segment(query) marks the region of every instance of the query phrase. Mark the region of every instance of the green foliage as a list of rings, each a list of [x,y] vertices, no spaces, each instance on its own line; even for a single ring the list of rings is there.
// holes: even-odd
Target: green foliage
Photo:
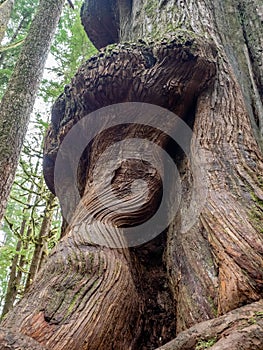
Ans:
[[[42,89],[42,95],[45,101],[52,101],[63,91],[63,87],[68,84],[80,65],[97,52],[96,48],[92,44],[89,40],[83,28],[79,14],[82,0],[78,0],[74,2],[75,11],[74,11],[69,7],[65,7],[63,14],[60,21],[55,39],[51,49],[51,57],[53,61],[53,67],[48,68],[49,74],[43,81]]]
[[[1,229],[2,243],[3,244],[0,248],[0,301],[3,303],[7,287],[9,269],[16,254],[18,256],[17,275],[22,268],[22,276],[19,285],[15,286],[18,291],[17,298],[21,297],[29,269],[33,253],[38,240],[44,213],[50,194],[44,182],[42,172],[42,148],[43,138],[46,128],[46,122],[38,115],[31,132],[29,132],[21,157],[15,180],[7,208],[4,221]],[[60,230],[61,222],[60,215],[56,215],[53,221],[47,237],[48,245],[54,246],[60,236]],[[17,244],[20,240],[21,248],[17,251]],[[58,211],[58,205],[53,211]]]
[[[158,0],[148,0],[144,6],[144,9],[146,13],[149,17],[154,15],[155,13],[155,16],[158,12]]]
[[[263,311],[259,311],[255,312],[255,313],[253,317],[252,317],[248,320],[249,324],[257,324],[257,322],[263,318]]]
[[[195,348],[195,350],[200,350],[207,349],[211,347],[216,343],[217,339],[218,338],[214,337],[213,338],[206,340],[200,340],[197,344]]]
[[[36,8],[39,0],[17,0],[14,5],[11,18],[8,25],[4,42],[3,43],[5,47],[10,49],[2,51],[1,49],[0,56],[0,98],[3,94],[13,70],[14,66],[19,54],[22,45],[21,44],[26,36],[29,28]]]
[[[65,6],[51,51],[49,58],[49,65],[46,69],[38,99],[38,106],[39,112],[36,110],[29,126],[29,130],[23,148],[14,184],[11,193],[6,212],[5,219],[0,230],[0,309],[3,307],[9,279],[10,269],[16,259],[15,274],[16,301],[23,295],[25,286],[29,283],[33,260],[36,253],[36,249],[41,239],[41,255],[47,255],[49,250],[55,246],[60,237],[61,218],[59,206],[53,199],[44,182],[42,171],[42,156],[43,138],[48,126],[50,104],[59,95],[76,71],[79,65],[96,52],[96,50],[88,39],[82,26],[79,14],[82,0],[75,0],[75,10]],[[17,0],[6,35],[5,45],[11,45],[25,38],[38,1],[34,0]],[[0,54],[0,97],[2,96],[20,51],[20,47],[15,47]],[[40,237],[43,219],[47,214],[48,207],[52,218],[52,224],[44,237]]]

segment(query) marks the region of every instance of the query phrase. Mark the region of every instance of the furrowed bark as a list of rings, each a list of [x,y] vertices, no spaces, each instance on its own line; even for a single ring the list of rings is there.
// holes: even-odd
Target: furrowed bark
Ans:
[[[193,127],[195,137],[190,141],[193,158],[198,145],[206,180],[199,178],[200,170],[192,166],[190,160],[158,130],[140,129],[130,127],[114,128],[98,135],[84,152],[80,162],[77,181],[82,203],[76,206],[65,236],[54,252],[46,268],[42,270],[27,296],[4,321],[7,327],[16,327],[20,331],[55,349],[73,349],[76,341],[76,349],[150,349],[201,349],[209,346],[214,349],[237,348],[252,350],[262,348],[262,300],[263,287],[262,186],[263,163],[260,151],[261,99],[259,90],[262,67],[259,63],[259,38],[250,33],[251,24],[245,16],[249,8],[255,21],[254,28],[258,28],[259,1],[250,6],[239,2],[202,0],[176,1],[134,0],[118,40],[136,42],[108,48],[82,66],[53,107],[52,123],[46,139],[44,168],[47,185],[55,193],[54,168],[58,150],[66,135],[77,122],[90,113],[105,106],[120,102],[135,101],[156,104],[176,113]],[[135,225],[155,211],[159,201],[161,186],[158,176],[153,176],[146,206],[136,214],[118,215],[102,207],[96,195],[107,174],[107,166],[100,165],[96,187],[92,177],[98,158],[106,148],[122,139],[137,137],[140,132],[146,139],[153,140],[175,158],[181,176],[182,196],[180,207],[167,231],[141,247],[117,249],[105,248],[106,243],[123,240],[122,231],[125,227]],[[121,163],[111,184],[126,205],[125,198],[131,196],[130,185],[135,178],[147,179],[147,174],[154,173],[149,164],[127,161]],[[68,193],[69,184],[66,179],[57,194],[62,201]],[[104,29],[95,25],[94,44]],[[71,163],[74,153],[69,150],[64,156]],[[94,243],[99,236],[105,244],[101,246]],[[195,210],[205,197],[204,204],[197,214]],[[98,288],[93,291],[93,280],[98,281]],[[133,199],[135,203],[140,201],[140,196]],[[172,342],[160,347],[174,338]]]
[[[25,286],[25,290],[27,290],[32,283],[36,276],[36,275],[40,268],[42,257],[44,253],[43,251],[45,244],[46,241],[49,236],[49,233],[52,221],[55,201],[55,196],[51,193],[50,193],[46,203],[46,207],[44,211],[43,218],[41,225],[41,228],[39,232],[39,236],[38,236],[30,266]]]
[[[241,349],[262,349],[263,343],[263,323],[262,319],[263,315],[263,303],[262,300],[242,307],[228,313],[218,318],[200,323],[179,334],[176,339],[155,350],[181,350],[204,349],[208,348],[214,350],[220,350],[230,348],[234,350]]]
[[[125,348],[130,349],[136,338],[138,330],[139,304],[140,300],[131,277],[129,264],[121,252],[89,246],[85,236],[80,233],[73,238],[69,237],[64,239],[53,253],[31,289],[23,300],[16,307],[17,313],[10,313],[2,324],[7,328],[15,328],[22,333],[30,336],[49,348],[56,349],[104,349],[106,344],[110,344],[117,349]]]
[[[144,311],[149,315],[151,304],[147,300],[148,293],[156,294],[152,287],[145,290],[145,295],[140,296],[139,277],[146,268],[141,266],[135,249],[132,253],[132,259],[126,247],[120,250],[98,247],[94,242],[94,237],[100,238],[103,246],[119,241],[122,248],[122,227],[139,224],[152,214],[158,206],[161,188],[158,174],[152,175],[155,171],[147,163],[132,161],[121,162],[112,183],[125,204],[130,192],[129,186],[138,177],[147,181],[150,189],[146,204],[143,209],[131,215],[122,215],[106,210],[97,199],[97,193],[105,180],[104,168],[96,185],[92,179],[94,169],[100,156],[108,146],[124,138],[141,137],[154,141],[162,147],[166,147],[169,139],[159,130],[153,130],[147,126],[133,125],[113,128],[112,132],[104,131],[96,137],[88,148],[81,163],[78,180],[83,196],[82,203],[76,208],[66,234],[29,292],[16,308],[16,313],[9,313],[3,324],[7,327],[16,326],[19,331],[54,349],[104,349],[106,345],[118,349],[133,349],[137,346],[142,329],[146,329],[148,322],[143,315]],[[154,99],[161,106],[168,106],[184,118],[200,92],[208,87],[215,72],[214,56],[216,54],[210,44],[196,38],[184,38],[179,35],[173,42],[165,41],[155,46],[140,45],[116,47],[110,54],[106,52],[84,64],[52,109],[52,124],[46,140],[44,161],[45,177],[50,188],[54,191],[54,168],[57,150],[60,144],[73,125],[98,107],[127,100],[148,102]],[[168,322],[174,323],[171,318],[173,313],[166,308],[169,316],[162,315],[162,309],[159,305],[156,312],[167,323],[166,329],[155,324],[165,342],[171,335]],[[125,61],[127,85],[120,95],[118,86],[123,83],[123,72],[118,66]],[[58,196],[62,200],[66,190],[67,180],[63,179]],[[169,305],[170,301],[169,292],[165,290],[161,293]],[[69,164],[75,155],[70,153],[65,156]],[[151,340],[160,344],[157,333]],[[141,200],[141,192],[138,197],[134,196],[134,203]],[[154,277],[158,268],[154,267],[151,272]],[[150,339],[141,339],[142,343],[148,344]],[[40,290],[43,303],[37,297]],[[87,211],[91,212],[91,219],[87,218]],[[95,325],[89,321],[95,316]],[[161,94],[159,89],[165,89],[165,93]],[[56,341],[63,336],[65,341]],[[109,227],[108,223],[113,224],[114,229]],[[92,122],[87,116],[86,123]],[[162,265],[160,258],[157,267]],[[107,197],[107,192],[100,195]],[[172,82],[171,75],[177,83]],[[80,292],[80,285],[84,290]]]
[[[174,223],[169,229],[166,259],[170,278],[170,285],[177,304],[177,330],[180,331],[196,323],[226,312],[243,304],[260,298],[262,294],[262,224],[258,223],[262,215],[262,156],[259,149],[260,141],[258,115],[262,115],[260,96],[255,97],[254,92],[251,88],[251,77],[250,66],[254,66],[251,57],[246,57],[247,43],[244,37],[244,23],[239,20],[241,16],[247,18],[237,2],[212,3],[208,1],[190,1],[178,4],[173,1],[140,3],[136,0],[130,20],[130,31],[126,33],[125,39],[134,40],[143,37],[161,37],[167,35],[179,26],[204,36],[212,38],[218,50],[217,75],[213,91],[206,91],[199,97],[195,113],[194,129],[197,139],[204,149],[204,166],[207,170],[207,202],[196,225],[188,232],[182,232],[181,223],[191,199],[188,194],[192,185],[191,177],[198,178],[189,167],[187,160],[181,164],[181,172],[185,175],[182,179],[185,195],[181,210]],[[256,21],[254,27],[259,25],[260,4],[256,3],[252,6],[247,5]],[[255,51],[261,50],[254,37]],[[165,23],[170,19],[169,28]],[[260,76],[256,76],[256,80],[260,81]]]
[[[30,350],[45,350],[46,348],[42,346],[31,338],[26,336],[23,334],[15,332],[12,332],[2,327],[0,327],[0,349],[18,350],[28,350],[30,347]]]

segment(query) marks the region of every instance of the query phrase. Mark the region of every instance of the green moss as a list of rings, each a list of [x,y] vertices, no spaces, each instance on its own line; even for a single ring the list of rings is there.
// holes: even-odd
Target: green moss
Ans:
[[[158,31],[152,32],[150,37],[146,37],[147,42],[148,41],[153,40],[158,43],[158,42],[162,42],[166,40],[169,41],[167,42],[176,40],[179,44],[183,45],[187,43],[191,43],[193,44],[195,40],[199,38],[200,39],[204,37],[189,30],[184,29],[172,26],[173,25],[168,25],[165,31]]]
[[[211,347],[216,343],[217,339],[218,338],[214,337],[213,338],[206,340],[199,340],[199,341],[196,346],[195,349],[196,350],[200,350],[207,349]]]
[[[81,292],[79,292],[75,294],[69,306],[66,314],[65,317],[66,318],[71,314],[76,304],[76,302],[79,298],[79,296]]]
[[[249,215],[252,225],[254,226],[257,231],[263,234],[263,219],[262,221],[263,213],[263,200],[259,198],[254,194],[256,193],[251,193],[251,196],[254,202],[254,204],[251,209]]]
[[[157,13],[158,5],[158,0],[148,0],[144,6],[144,9],[147,16],[152,17],[153,17],[153,15]]]
[[[91,266],[93,266],[94,258],[94,253],[89,253],[89,259]]]
[[[258,176],[258,181],[260,185],[260,186],[263,190],[263,176]]]
[[[81,300],[81,294],[83,294],[83,289],[81,289],[74,295],[68,307],[64,317],[62,323],[64,323],[70,315],[71,315],[79,300]],[[98,286],[99,281],[97,278],[92,285],[91,290],[95,288],[96,288],[97,284]]]
[[[130,41],[122,42],[118,44],[113,44],[109,45],[105,48],[103,48],[97,56],[98,59],[104,59],[107,55],[118,54],[120,50],[125,49],[129,49],[142,48],[145,46],[157,46],[161,44],[167,44],[167,45],[176,43],[177,45],[181,47],[185,46],[189,49],[195,49],[198,45],[198,41],[203,41],[205,37],[192,31],[176,27],[169,23],[164,31],[157,29],[157,23],[153,23],[151,33],[143,38],[143,40],[138,40],[138,42]]]
[[[211,307],[211,309],[215,317],[219,316],[218,315],[218,310],[216,305],[215,304],[213,299],[209,296],[208,299],[209,304]]]
[[[253,317],[252,317],[248,320],[249,324],[256,324],[257,322],[255,318]]]

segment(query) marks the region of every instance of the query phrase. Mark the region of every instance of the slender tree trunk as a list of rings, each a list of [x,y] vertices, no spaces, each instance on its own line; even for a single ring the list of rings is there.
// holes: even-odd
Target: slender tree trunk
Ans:
[[[31,224],[25,216],[21,224],[20,233],[19,231],[20,237],[17,243],[16,249],[16,253],[12,262],[10,276],[9,274],[9,279],[5,297],[5,300],[1,317],[2,319],[13,307],[18,294],[19,288],[21,288],[22,272],[22,268],[23,270],[26,260],[25,255],[20,253],[22,250],[26,251],[28,247],[30,237],[32,234],[32,229]],[[28,200],[29,204],[31,199],[31,195],[29,195]]]
[[[14,178],[20,152],[27,127],[28,121],[34,105],[35,98],[42,75],[47,56],[49,52],[51,43],[63,6],[64,0],[40,0],[39,7],[31,26],[8,86],[7,90],[2,99],[0,109],[0,221],[2,218],[5,210],[6,204]]]
[[[43,219],[41,225],[41,226],[38,237],[36,238],[36,242],[34,251],[25,285],[25,290],[27,290],[34,280],[37,273],[39,269],[42,258],[43,252],[43,247],[45,243],[49,236],[50,226],[51,228],[52,219],[54,208],[55,197],[51,192],[47,201],[45,210],[43,215]]]
[[[200,349],[209,347],[213,349],[262,349],[263,248],[262,230],[263,196],[262,183],[263,163],[260,151],[262,118],[261,109],[262,69],[258,31],[261,22],[259,2],[239,2],[203,0],[175,1],[136,0],[132,1],[113,1],[113,9],[123,6],[130,9],[119,23],[126,23],[118,39],[137,41],[141,38],[155,42],[149,43],[125,44],[105,51],[82,66],[66,90],[53,107],[52,124],[46,140],[44,169],[49,188],[57,191],[60,201],[71,205],[74,199],[70,190],[70,166],[74,163],[74,149],[81,134],[77,134],[69,150],[61,155],[71,164],[65,170],[66,178],[54,178],[55,159],[62,140],[73,125],[93,111],[114,103],[132,101],[156,104],[176,113],[193,127],[194,135],[189,141],[193,158],[198,144],[205,178],[200,177],[200,168],[191,166],[190,158],[185,155],[158,130],[154,130],[125,124],[99,133],[83,154],[78,169],[78,189],[82,195],[82,200],[77,206],[67,231],[25,297],[7,317],[3,324],[35,339],[47,348],[71,350],[126,349]],[[117,155],[114,176],[105,164],[97,162],[107,147],[122,140],[140,137],[153,141],[173,156],[178,167],[183,196],[173,221],[163,234],[140,247],[126,248],[122,246],[124,229],[148,219],[158,207],[161,193],[161,180],[149,162],[128,159],[121,161],[121,149]],[[96,193],[107,200],[109,194],[103,183],[110,178],[112,186],[126,209],[132,209],[146,194],[146,188],[130,193],[133,180],[142,179],[149,184],[148,203],[135,213],[131,210],[122,215],[102,205]],[[147,151],[147,158],[152,153],[156,164],[163,158],[150,147]],[[87,118],[87,127],[93,127],[102,110],[92,119]],[[92,2],[87,2],[81,13],[85,17],[85,11],[92,11]],[[65,179],[57,189],[53,183],[61,179]],[[199,214],[194,210],[205,199]],[[140,152],[140,148],[131,150],[133,156]],[[166,126],[172,129],[178,126],[168,122]],[[115,120],[117,114],[111,113],[109,120]],[[248,11],[253,18],[253,22],[247,20]],[[118,242],[119,249],[108,248]],[[91,29],[96,32],[96,20]],[[94,33],[95,42],[100,37]]]
[[[0,4],[0,45],[4,37],[9,20],[11,16],[12,8],[13,8],[14,0],[5,0],[4,2]]]
[[[3,309],[2,313],[1,318],[3,318],[13,306],[17,293],[17,280],[16,276],[18,263],[19,259],[19,255],[21,251],[22,245],[22,241],[19,239],[16,246],[16,252],[14,258],[13,258],[9,276],[5,298]],[[21,234],[23,235],[25,228],[25,221],[23,221],[21,227],[20,235]]]
[[[12,262],[10,274],[6,293],[5,300],[1,317],[2,319],[14,305],[18,292],[18,288],[20,285],[22,277],[22,271],[25,261],[25,256],[20,254],[22,250],[27,250],[28,246],[28,242],[32,233],[31,221],[28,221],[26,210],[26,207],[23,211],[23,218],[20,229],[19,237],[16,248],[16,253]],[[32,197],[35,186],[32,182],[29,190],[29,194],[27,198],[27,203],[31,203]],[[34,173],[38,173],[37,172],[40,166],[40,160],[38,160],[36,164],[34,169]],[[36,205],[38,199],[37,196],[34,201]]]

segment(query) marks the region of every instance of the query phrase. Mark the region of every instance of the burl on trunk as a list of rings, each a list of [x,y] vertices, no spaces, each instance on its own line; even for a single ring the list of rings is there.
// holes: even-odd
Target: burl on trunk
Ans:
[[[134,349],[203,349],[209,346],[213,349],[237,348],[250,349],[262,349],[262,300],[263,274],[263,244],[260,218],[263,195],[260,175],[263,171],[262,159],[252,131],[249,114],[239,85],[215,31],[209,40],[201,35],[198,25],[195,32],[188,30],[175,30],[158,40],[147,43],[141,41],[116,45],[102,50],[83,65],[54,105],[52,111],[52,122],[46,138],[44,157],[44,175],[50,190],[59,197],[67,224],[63,237],[27,294],[3,322],[4,326],[31,337],[45,347],[57,350]],[[153,165],[163,163],[163,152],[155,152],[154,143],[173,159],[177,167],[182,196],[172,222],[160,235],[139,246],[129,239],[125,232],[150,220],[160,206],[164,196],[163,179]],[[85,27],[97,47],[123,39],[128,25],[122,14],[136,18],[129,1],[108,1],[110,11],[101,13],[102,27],[95,18],[92,28],[84,22]],[[175,129],[179,140],[187,127],[181,129],[179,121],[162,124],[169,113],[175,114],[194,130],[192,134],[185,133],[188,157],[169,136]],[[103,0],[86,2],[82,12],[97,11]],[[140,140],[147,140],[146,159],[140,159],[140,144]],[[137,114],[132,123],[126,122],[118,123],[121,113],[129,116]],[[159,119],[159,129],[145,123],[145,115],[149,116],[149,121]],[[121,149],[122,140],[130,141],[131,150]],[[90,128],[97,131],[93,139],[86,138]],[[109,171],[106,161],[115,165],[115,171]],[[162,1],[160,6],[165,9],[172,1]],[[109,38],[104,32],[114,22]],[[172,179],[169,183],[171,192],[177,182]],[[191,166],[194,158],[202,159],[196,166]],[[156,109],[145,109],[146,103],[155,105]],[[167,202],[167,212],[172,204],[172,195]],[[116,196],[110,196],[109,186]],[[95,128],[100,117],[101,125]],[[206,178],[201,177],[200,167]],[[198,16],[204,10],[200,6]],[[134,26],[135,33],[141,30]],[[108,148],[107,157],[102,158]],[[117,144],[117,150],[111,147]]]

